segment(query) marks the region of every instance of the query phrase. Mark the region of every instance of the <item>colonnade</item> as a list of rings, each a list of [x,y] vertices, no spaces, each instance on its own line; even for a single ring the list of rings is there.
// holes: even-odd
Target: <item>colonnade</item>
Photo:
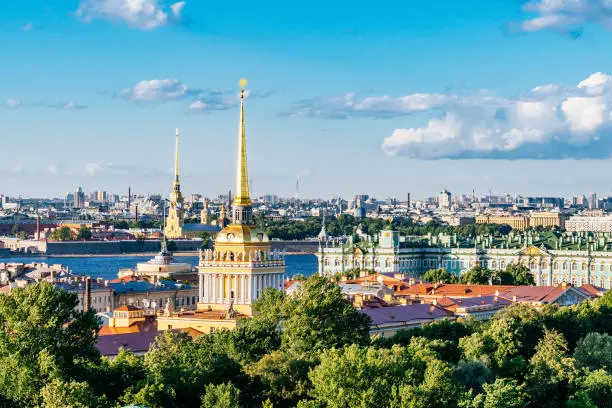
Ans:
[[[229,304],[232,300],[236,304],[250,304],[259,298],[263,292],[265,288],[271,287],[281,290],[284,280],[284,273],[199,273],[199,296],[200,302],[214,304]]]

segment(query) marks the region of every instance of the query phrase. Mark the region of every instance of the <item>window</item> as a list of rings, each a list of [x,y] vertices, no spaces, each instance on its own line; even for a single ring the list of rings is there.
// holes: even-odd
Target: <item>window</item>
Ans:
[[[553,265],[553,270],[558,270],[558,262],[554,262]]]
[[[605,269],[603,262],[601,265],[600,263],[600,270],[602,273]]]
[[[196,303],[196,296],[193,296],[192,299],[192,305],[195,305]]]

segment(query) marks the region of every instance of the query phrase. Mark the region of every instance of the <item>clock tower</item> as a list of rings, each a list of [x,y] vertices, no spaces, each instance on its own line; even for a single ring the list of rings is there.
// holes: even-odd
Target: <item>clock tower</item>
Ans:
[[[236,183],[236,192],[232,204],[232,221],[218,233],[215,240],[214,249],[201,251],[198,269],[199,273],[199,310],[232,310],[248,316],[253,315],[252,305],[262,294],[266,288],[284,289],[283,283],[286,266],[283,254],[278,251],[272,251],[268,236],[254,224],[252,213],[252,203],[249,192],[247,158],[245,117],[244,103],[246,80],[240,79],[240,115]]]

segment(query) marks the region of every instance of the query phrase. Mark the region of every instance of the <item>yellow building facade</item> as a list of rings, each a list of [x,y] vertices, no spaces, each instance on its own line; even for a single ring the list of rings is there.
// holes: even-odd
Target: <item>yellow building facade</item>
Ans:
[[[514,229],[519,230],[523,230],[529,227],[529,216],[502,215],[480,215],[476,217],[476,224],[495,224],[510,225]]]

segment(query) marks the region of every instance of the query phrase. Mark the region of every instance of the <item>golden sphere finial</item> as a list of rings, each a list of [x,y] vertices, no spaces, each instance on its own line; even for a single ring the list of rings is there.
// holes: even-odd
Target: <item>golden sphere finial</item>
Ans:
[[[247,84],[248,83],[246,79],[245,78],[241,78],[239,81],[239,86],[242,88],[244,88]]]

